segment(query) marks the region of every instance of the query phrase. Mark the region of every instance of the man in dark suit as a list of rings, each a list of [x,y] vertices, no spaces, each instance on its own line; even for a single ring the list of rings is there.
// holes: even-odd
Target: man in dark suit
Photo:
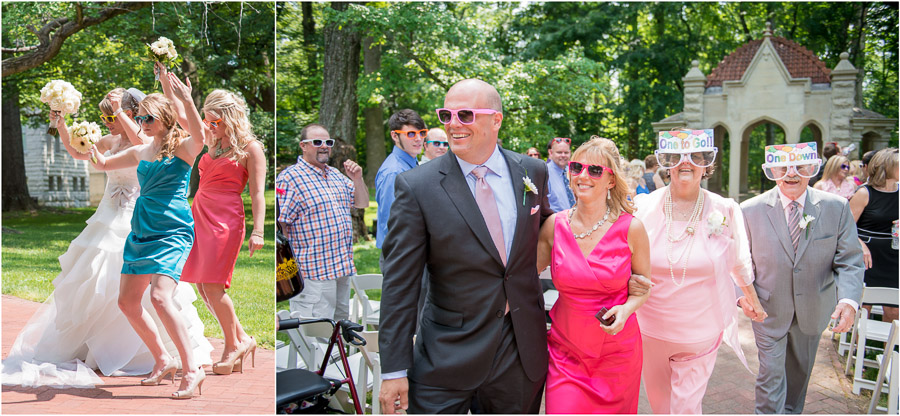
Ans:
[[[380,399],[385,414],[401,409],[416,413],[538,413],[548,364],[543,298],[536,268],[536,244],[541,223],[552,213],[547,202],[547,169],[543,162],[498,147],[498,134],[503,118],[500,96],[494,87],[482,81],[469,78],[450,87],[439,115],[449,137],[451,153],[398,176],[384,247],[385,264],[380,327],[380,343],[383,377]],[[427,268],[430,288],[414,346],[417,304],[423,267]]]

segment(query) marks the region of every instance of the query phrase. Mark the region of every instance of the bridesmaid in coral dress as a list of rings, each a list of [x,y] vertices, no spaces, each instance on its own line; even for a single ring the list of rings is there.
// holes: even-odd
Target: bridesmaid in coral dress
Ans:
[[[255,361],[256,340],[245,332],[236,315],[233,303],[226,291],[230,286],[235,264],[245,236],[245,214],[241,194],[249,181],[253,220],[253,229],[248,243],[250,256],[263,245],[265,208],[264,189],[266,162],[262,146],[253,133],[245,101],[238,96],[225,90],[215,90],[206,97],[203,109],[206,118],[203,123],[190,95],[190,87],[171,77],[182,95],[175,94],[183,106],[189,130],[193,136],[204,137],[210,151],[202,156],[199,163],[200,183],[191,208],[195,221],[195,243],[184,268],[182,281],[195,283],[208,309],[218,319],[223,331],[225,344],[221,360],[213,365],[213,372],[224,376],[243,369],[243,358],[250,354]]]
[[[542,226],[538,247],[538,267],[540,271],[550,263],[553,281],[561,295],[551,311],[552,325],[548,338],[550,360],[546,388],[546,413],[637,413],[642,359],[641,334],[634,312],[648,298],[649,292],[639,296],[629,295],[628,284],[632,273],[648,275],[650,270],[649,240],[641,222],[629,214],[633,209],[627,198],[628,189],[618,165],[619,153],[613,141],[596,136],[576,150],[569,165],[570,185],[576,198],[576,204],[572,209],[554,214]],[[609,311],[600,315],[603,319],[616,318],[609,326],[602,323],[595,316],[604,307]]]

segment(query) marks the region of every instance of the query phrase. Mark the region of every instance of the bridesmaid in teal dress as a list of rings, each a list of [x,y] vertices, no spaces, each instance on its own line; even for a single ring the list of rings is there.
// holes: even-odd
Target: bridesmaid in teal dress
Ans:
[[[150,377],[141,381],[141,385],[157,385],[170,374],[174,382],[177,364],[167,353],[150,315],[141,306],[141,298],[149,284],[151,301],[181,357],[182,378],[180,388],[170,396],[174,399],[189,399],[205,379],[205,373],[193,355],[185,322],[173,305],[172,296],[193,243],[193,219],[187,197],[192,163],[204,146],[203,140],[190,137],[176,125],[176,114],[171,101],[161,94],[150,94],[140,103],[138,114],[135,119],[141,127],[142,134],[153,140],[149,143],[132,147],[108,159],[97,152],[92,152],[96,159],[95,167],[101,170],[112,170],[136,166],[142,193],[136,202],[132,221],[132,230],[126,242],[119,297],[119,307],[153,355],[156,362]],[[134,123],[124,118],[125,123]]]

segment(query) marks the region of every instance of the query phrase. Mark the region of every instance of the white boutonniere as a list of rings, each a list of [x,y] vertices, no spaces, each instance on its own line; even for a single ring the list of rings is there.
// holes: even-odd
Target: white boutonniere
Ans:
[[[532,192],[536,195],[538,194],[538,190],[536,186],[532,181],[527,175],[527,169],[526,171],[526,175],[523,179],[524,188],[523,195],[523,206],[525,206],[525,198],[528,192]]]
[[[727,221],[725,215],[717,210],[715,210],[708,215],[707,222],[708,228],[710,232],[709,236],[716,235],[721,235],[723,232],[725,227],[728,227]]]
[[[800,221],[799,220],[798,226],[802,229],[806,230],[805,237],[807,240],[809,236],[809,225],[814,219],[815,221],[815,217],[812,216],[807,214],[804,214]]]

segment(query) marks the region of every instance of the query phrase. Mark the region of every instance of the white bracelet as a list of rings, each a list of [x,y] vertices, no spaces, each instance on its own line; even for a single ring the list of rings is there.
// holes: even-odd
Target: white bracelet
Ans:
[[[117,109],[113,114],[114,116],[118,116],[119,113],[123,112],[123,109],[121,108]]]

